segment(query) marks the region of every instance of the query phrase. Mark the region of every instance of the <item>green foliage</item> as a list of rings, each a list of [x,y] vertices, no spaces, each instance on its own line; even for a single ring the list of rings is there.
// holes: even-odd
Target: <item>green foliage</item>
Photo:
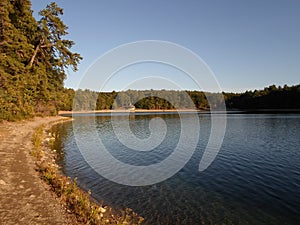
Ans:
[[[42,158],[43,154],[42,148],[43,134],[43,126],[39,126],[35,131],[32,138],[32,142],[34,147],[31,153],[33,156],[40,160]]]
[[[270,86],[263,89],[265,90],[260,90],[248,91],[244,93],[240,94],[225,94],[227,97],[226,103],[229,108],[243,109],[252,110],[264,109],[269,110],[300,110],[300,85],[290,86],[285,85],[283,88],[279,86],[272,85]]]
[[[295,109],[300,110],[300,85],[279,87],[273,85],[262,90],[248,91],[240,94],[232,93],[212,93],[197,91],[182,91],[160,90],[130,90],[119,92],[97,92],[89,90],[81,90],[71,93],[72,96],[75,96],[74,101],[73,110],[95,110],[118,109],[127,109],[129,105],[134,105],[136,109],[162,110],[173,109],[189,109],[208,110],[213,109],[215,110],[222,109],[225,103],[228,109]],[[72,97],[68,99],[72,101]]]
[[[204,93],[199,91],[184,91],[162,90],[130,90],[119,92],[97,92],[89,90],[80,90],[75,91],[75,96],[74,101],[73,110],[95,110],[118,109],[125,109],[132,105],[133,105],[138,109],[150,109],[154,110],[177,109],[200,109],[205,110],[210,108],[209,104],[207,100],[206,95],[215,96],[219,96],[219,94],[208,93]]]
[[[66,109],[70,109],[69,97],[63,98],[61,96],[71,96],[71,91],[65,89],[63,83],[66,76],[64,70],[69,67],[77,71],[77,66],[81,58],[79,54],[70,52],[70,49],[75,42],[61,38],[67,34],[67,26],[61,21],[60,17],[64,11],[53,2],[40,12],[41,17],[40,21],[36,21],[32,15],[30,0],[2,0],[0,4],[0,119],[5,120],[17,120],[37,115],[52,115],[56,114],[58,110]]]
[[[94,91],[88,90],[84,90],[78,89],[80,90],[76,91],[74,98],[73,106],[73,110],[95,110],[96,108],[98,93]]]

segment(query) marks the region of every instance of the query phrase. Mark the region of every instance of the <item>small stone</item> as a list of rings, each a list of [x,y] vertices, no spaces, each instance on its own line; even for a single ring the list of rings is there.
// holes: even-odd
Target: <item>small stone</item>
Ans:
[[[23,185],[19,185],[19,188],[22,189],[25,187]]]
[[[99,209],[101,213],[105,213],[106,211],[106,209],[102,207],[99,207]]]
[[[30,198],[35,198],[35,194],[34,196],[33,194],[28,197]]]
[[[0,185],[6,185],[6,182],[0,179]]]

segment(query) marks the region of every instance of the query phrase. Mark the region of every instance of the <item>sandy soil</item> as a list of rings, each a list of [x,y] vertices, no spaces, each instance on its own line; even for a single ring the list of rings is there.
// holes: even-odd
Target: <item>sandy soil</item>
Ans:
[[[0,224],[72,224],[76,223],[74,215],[68,214],[54,194],[50,189],[40,178],[35,166],[34,159],[30,154],[33,146],[31,141],[34,129],[42,125],[61,120],[63,117],[48,117],[44,118],[36,118],[20,122],[6,122],[0,123]]]

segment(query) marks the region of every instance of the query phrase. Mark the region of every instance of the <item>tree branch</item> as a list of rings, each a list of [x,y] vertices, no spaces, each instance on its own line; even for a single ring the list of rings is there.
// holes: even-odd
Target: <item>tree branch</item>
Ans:
[[[40,46],[42,42],[42,38],[39,43],[36,47],[33,54],[29,63],[29,66],[32,67],[34,61],[39,50],[40,50]]]

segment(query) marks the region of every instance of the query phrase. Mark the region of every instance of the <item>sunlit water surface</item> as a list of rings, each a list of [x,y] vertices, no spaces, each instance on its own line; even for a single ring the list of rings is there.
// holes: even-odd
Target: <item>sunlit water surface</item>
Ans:
[[[207,143],[210,132],[210,114],[200,114],[200,139],[194,154],[187,164],[177,173],[172,177],[160,183],[148,186],[132,187],[115,183],[104,178],[94,171],[84,160],[80,151],[89,151],[88,149],[98,149],[97,141],[85,143],[87,148],[78,150],[74,136],[72,122],[60,124],[54,127],[58,135],[55,145],[58,151],[62,153],[58,160],[64,173],[73,178],[77,177],[79,185],[84,189],[91,190],[93,197],[97,200],[118,208],[131,208],[145,218],[146,224],[259,224],[300,224],[300,114],[228,114],[226,132],[222,146],[215,160],[205,172],[198,172],[199,163]],[[87,136],[92,122],[96,124],[98,135],[105,146],[116,159],[134,165],[148,165],[159,162],[170,155],[177,144],[180,133],[180,117],[176,114],[130,114],[130,117],[118,115],[119,127],[118,132],[122,131],[122,124],[129,120],[131,130],[139,138],[146,138],[150,136],[149,121],[157,116],[165,120],[168,128],[163,142],[154,150],[147,152],[140,152],[129,149],[120,142],[113,132],[110,115],[100,115],[95,118],[87,115],[75,117],[76,123],[80,125],[80,131],[76,135]],[[191,126],[191,130],[199,128]]]

